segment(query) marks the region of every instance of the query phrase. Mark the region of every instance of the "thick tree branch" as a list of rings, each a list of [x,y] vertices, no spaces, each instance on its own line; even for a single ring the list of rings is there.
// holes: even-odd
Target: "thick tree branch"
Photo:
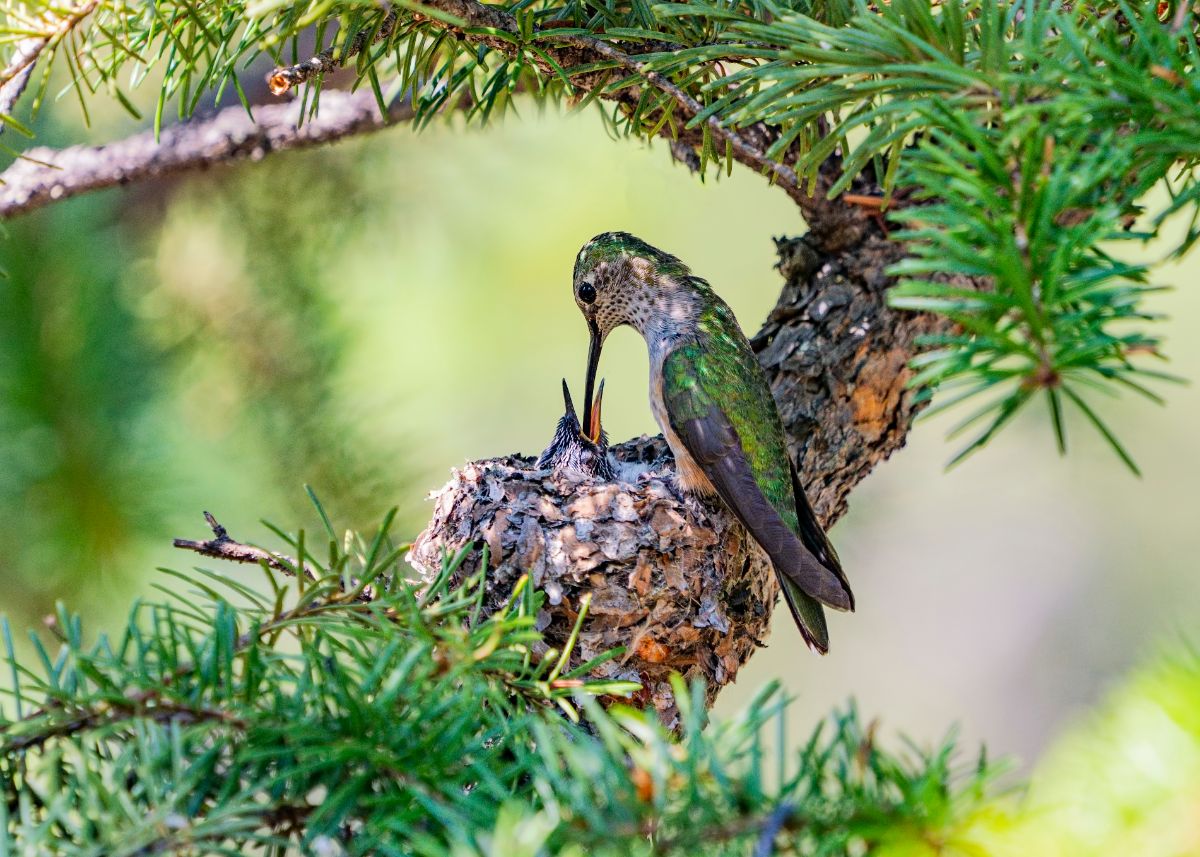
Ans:
[[[6,220],[54,202],[94,190],[134,183],[244,160],[259,160],[272,152],[306,148],[373,131],[413,118],[412,106],[406,102],[394,104],[387,117],[382,116],[371,91],[346,92],[333,90],[322,93],[318,115],[305,119],[300,101],[256,107],[253,121],[242,107],[227,108],[212,116],[164,128],[158,141],[149,130],[124,140],[100,146],[76,146],[60,150],[35,147],[0,174],[0,220]]]

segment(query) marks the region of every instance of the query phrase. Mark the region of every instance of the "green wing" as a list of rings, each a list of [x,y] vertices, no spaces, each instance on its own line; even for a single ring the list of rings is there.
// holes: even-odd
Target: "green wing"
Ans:
[[[671,426],[726,503],[770,556],[797,624],[810,644],[822,651],[828,647],[824,618],[818,601],[839,609],[853,609],[853,599],[834,553],[817,523],[802,490],[798,492],[778,413],[761,368],[736,324],[730,333],[719,313],[702,331],[704,340],[685,343],[669,353],[664,362],[663,392]]]

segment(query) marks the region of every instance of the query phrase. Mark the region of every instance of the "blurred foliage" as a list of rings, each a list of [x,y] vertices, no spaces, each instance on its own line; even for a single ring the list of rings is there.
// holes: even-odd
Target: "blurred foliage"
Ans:
[[[162,381],[154,368],[162,356],[120,298],[128,235],[109,221],[107,204],[91,199],[71,210],[47,210],[13,225],[6,241],[0,242],[0,265],[8,274],[0,284],[0,515],[0,560],[9,607],[22,607],[28,597],[34,610],[48,610],[59,591],[68,585],[80,593],[99,591],[130,574],[127,551],[132,541],[158,531],[164,520],[152,494],[143,490],[151,473],[165,466],[165,448],[151,429],[148,413]]]
[[[1186,643],[1173,645],[1138,670],[1059,741],[1037,769],[1016,828],[998,840],[997,857],[1037,854],[1041,857],[1112,857],[1131,854],[1140,857],[1178,857],[1200,854],[1200,652]]]
[[[296,169],[294,164],[192,186],[174,200],[161,227],[145,236],[158,260],[153,280],[139,285],[138,310],[152,322],[146,330],[164,348],[187,363],[187,373],[218,400],[246,404],[224,414],[249,423],[257,435],[268,440],[273,479],[282,485],[312,482],[340,508],[356,510],[355,526],[366,525],[384,505],[384,490],[405,479],[404,462],[396,448],[378,444],[368,414],[349,414],[338,400],[338,379],[348,342],[357,335],[356,325],[339,314],[339,254],[332,250],[351,240],[362,224],[355,215],[370,208],[370,192],[358,166],[349,158],[327,159],[319,169]]]

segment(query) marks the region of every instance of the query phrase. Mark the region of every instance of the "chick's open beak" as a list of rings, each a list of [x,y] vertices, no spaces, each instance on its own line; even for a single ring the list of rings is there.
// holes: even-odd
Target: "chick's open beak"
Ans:
[[[588,440],[595,444],[599,444],[602,429],[601,426],[601,412],[602,400],[604,389],[604,380],[601,378],[597,392],[590,419],[584,431]]]
[[[600,356],[603,343],[603,338],[595,322],[589,319],[590,340],[586,376],[583,428],[585,435],[593,442],[598,442],[600,429],[599,408],[598,398],[593,409],[593,395]]]
[[[578,420],[573,402],[566,379],[562,378],[562,390],[564,398],[565,413],[574,420]]]

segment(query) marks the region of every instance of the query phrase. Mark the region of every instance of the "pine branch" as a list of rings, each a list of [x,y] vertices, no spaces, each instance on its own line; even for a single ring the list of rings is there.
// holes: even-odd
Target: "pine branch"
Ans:
[[[658,128],[657,133],[677,148],[681,142],[695,150],[707,151],[706,132],[727,145],[732,159],[769,176],[799,206],[809,224],[821,235],[843,234],[838,243],[827,247],[833,251],[856,240],[863,231],[857,213],[839,202],[822,199],[819,194],[829,184],[823,181],[808,189],[801,187],[793,169],[764,153],[777,138],[777,132],[762,123],[751,122],[734,129],[714,116],[703,117],[706,107],[636,54],[632,55],[595,36],[556,31],[557,27],[533,27],[523,31],[516,17],[496,6],[486,6],[473,0],[427,0],[423,5],[465,23],[464,27],[435,17],[428,22],[431,27],[453,30],[462,41],[486,46],[514,61],[526,58],[522,44],[557,43],[573,47],[575,51],[551,47],[527,58],[549,79],[564,77],[574,89],[598,95],[600,99],[617,102],[629,115],[639,115],[642,125]],[[643,96],[639,87],[610,88],[610,77],[596,68],[615,67],[631,73],[668,96],[675,110],[641,113]],[[646,56],[663,57],[682,51],[684,46],[663,40],[639,45]],[[496,36],[492,30],[523,35],[520,43]],[[703,130],[688,126],[699,119]],[[836,169],[836,158],[829,165]]]
[[[46,28],[42,34],[31,36],[18,43],[9,64],[0,71],[0,134],[12,120],[11,116],[18,101],[25,90],[39,59],[47,49],[52,49],[89,15],[95,10],[101,0],[86,0],[60,18],[46,17]]]
[[[89,15],[96,9],[101,0],[87,0],[58,18],[48,15],[44,18],[44,29],[38,36],[33,36],[18,44],[14,55],[8,66],[0,71],[0,87],[14,80],[37,62],[43,51],[55,45],[65,37]]]
[[[593,52],[598,56],[612,61],[618,66],[643,77],[648,83],[669,96],[678,106],[682,118],[689,120],[699,117],[705,109],[702,105],[663,75],[608,43],[589,36],[559,35],[550,30],[539,34],[546,38],[561,41]],[[809,205],[812,195],[803,191],[799,185],[794,170],[769,158],[759,149],[740,134],[726,127],[714,116],[709,116],[704,123],[713,136],[727,144],[731,149],[735,159],[762,172],[770,174],[774,182],[783,188],[802,209]]]
[[[57,201],[95,190],[153,180],[230,163],[260,159],[275,152],[312,147],[360,134],[374,132],[413,118],[412,106],[405,102],[394,103],[384,118],[372,93],[364,90],[352,93],[329,91],[322,94],[320,114],[305,120],[302,102],[255,107],[253,121],[242,107],[225,108],[212,117],[181,123],[164,129],[156,142],[153,131],[101,146],[77,146],[59,150],[34,148],[0,174],[0,220],[6,220]]]
[[[782,747],[768,759],[763,736],[784,714],[785,702],[774,685],[762,690],[739,719],[706,725],[703,687],[675,681],[682,735],[672,735],[648,713],[599,706],[593,695],[630,692],[630,685],[572,677],[556,682],[558,653],[539,656],[535,624],[541,597],[523,585],[505,609],[480,618],[481,574],[450,588],[462,558],[446,559],[433,585],[419,590],[399,581],[399,551],[387,543],[388,518],[370,544],[351,534],[348,554],[336,547],[316,586],[290,584],[268,569],[273,596],[264,598],[237,581],[210,573],[180,576],[193,590],[171,589],[172,602],[134,608],[121,639],[87,644],[77,618],[61,614],[61,650],[53,656],[39,645],[37,666],[8,661],[19,681],[7,691],[26,711],[10,719],[0,710],[0,842],[22,853],[134,855],[159,852],[241,853],[246,850],[440,855],[490,853],[490,842],[523,842],[529,854],[580,851],[597,855],[746,854],[752,847],[799,855],[858,853],[955,837],[987,798],[991,769],[951,762],[952,745],[894,754],[878,746],[853,710],[833,716],[797,753]],[[391,580],[371,606],[338,596],[340,573],[350,569],[363,578]],[[587,729],[562,715],[586,715]],[[783,781],[768,786],[767,767]]]
[[[46,45],[46,39],[35,37],[26,40],[18,44],[15,59],[0,76],[4,78],[0,86],[0,116],[10,117],[18,101],[26,88],[35,66],[36,59]],[[0,119],[0,133],[1,135],[9,123]]]

